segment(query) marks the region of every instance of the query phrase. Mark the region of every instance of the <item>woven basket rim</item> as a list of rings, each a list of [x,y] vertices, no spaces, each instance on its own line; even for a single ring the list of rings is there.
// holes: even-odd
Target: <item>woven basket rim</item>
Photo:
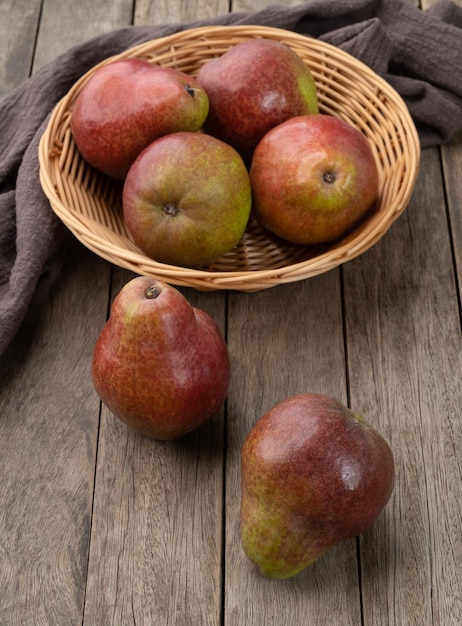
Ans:
[[[361,61],[331,44],[301,34],[275,27],[252,25],[212,25],[182,30],[164,37],[144,42],[103,60],[91,68],[78,79],[54,108],[39,144],[40,182],[53,210],[81,242],[98,255],[113,263],[142,274],[152,275],[178,285],[192,286],[201,289],[231,289],[254,291],[286,282],[301,280],[327,271],[363,253],[378,241],[405,209],[412,194],[420,163],[420,143],[416,129],[403,98],[387,82]],[[119,58],[161,54],[168,55],[183,43],[197,42],[198,48],[229,46],[231,40],[251,37],[274,38],[307,50],[313,55],[318,54],[327,62],[340,59],[343,68],[354,70],[357,80],[370,83],[378,94],[394,107],[399,114],[399,123],[405,133],[400,142],[406,141],[406,158],[405,171],[401,173],[400,195],[387,205],[387,209],[367,223],[357,240],[348,237],[307,260],[294,261],[277,268],[241,270],[196,269],[178,267],[159,263],[147,257],[140,251],[123,247],[109,238],[110,234],[103,224],[97,229],[104,232],[104,237],[93,232],[84,216],[71,210],[61,199],[50,164],[56,147],[55,133],[59,125],[69,113],[69,106],[83,85],[98,67]],[[391,146],[397,138],[391,138]]]

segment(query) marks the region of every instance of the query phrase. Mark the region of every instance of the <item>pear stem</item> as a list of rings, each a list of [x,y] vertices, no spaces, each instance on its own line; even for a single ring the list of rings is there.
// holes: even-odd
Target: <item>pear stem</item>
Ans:
[[[185,84],[184,87],[187,93],[193,98],[195,97],[195,91],[196,91],[191,85],[187,84]]]
[[[179,210],[177,206],[173,204],[168,203],[162,207],[163,214],[174,217],[179,213]]]
[[[156,298],[160,295],[161,291],[160,287],[156,284],[158,283],[154,283],[145,289],[145,297],[148,299],[152,299]]]

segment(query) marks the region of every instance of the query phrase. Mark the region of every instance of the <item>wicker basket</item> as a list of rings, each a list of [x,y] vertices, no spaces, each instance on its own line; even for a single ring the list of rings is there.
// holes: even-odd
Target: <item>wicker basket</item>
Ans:
[[[231,46],[248,38],[261,37],[283,41],[296,51],[309,66],[317,84],[320,111],[337,116],[353,124],[364,132],[370,143],[378,163],[380,180],[378,208],[346,237],[332,244],[315,248],[290,244],[271,235],[252,220],[240,243],[230,252],[206,268],[198,270],[161,264],[145,256],[133,242],[124,224],[121,206],[121,183],[109,178],[90,167],[78,153],[70,129],[71,104],[95,68],[84,75],[55,107],[39,146],[40,181],[54,211],[79,240],[98,255],[117,265],[176,285],[194,287],[201,290],[231,289],[245,291],[255,291],[280,284],[308,278],[327,271],[363,253],[380,239],[405,208],[412,194],[419,166],[420,146],[416,131],[403,100],[389,85],[364,64],[333,46],[295,33],[275,28],[251,26],[214,26],[188,30],[143,44],[105,61],[136,56],[162,65],[174,67],[193,75],[212,57],[221,55]]]

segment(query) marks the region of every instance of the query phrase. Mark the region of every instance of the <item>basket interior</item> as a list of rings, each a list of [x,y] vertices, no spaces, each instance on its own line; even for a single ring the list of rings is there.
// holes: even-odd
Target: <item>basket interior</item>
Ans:
[[[256,27],[210,27],[205,29],[195,29],[143,44],[111,59],[136,56],[150,62],[177,68],[193,76],[212,57],[220,56],[231,46],[250,37],[274,38],[291,46],[308,65],[316,81],[320,112],[334,115],[356,126],[367,137],[376,159],[379,171],[379,198],[377,204],[355,229],[338,241],[321,246],[300,246],[281,240],[264,229],[252,217],[240,243],[231,251],[205,268],[198,270],[162,265],[146,257],[135,245],[124,224],[121,203],[122,184],[95,170],[84,161],[76,147],[70,128],[73,101],[96,67],[80,79],[56,107],[41,143],[40,158],[42,185],[56,213],[85,245],[112,262],[145,274],[163,274],[173,282],[201,287],[216,288],[221,280],[226,287],[257,289],[284,281],[295,280],[325,271],[361,253],[377,241],[404,209],[411,196],[419,164],[419,145],[416,131],[402,100],[391,87],[358,61],[333,46],[279,29]]]

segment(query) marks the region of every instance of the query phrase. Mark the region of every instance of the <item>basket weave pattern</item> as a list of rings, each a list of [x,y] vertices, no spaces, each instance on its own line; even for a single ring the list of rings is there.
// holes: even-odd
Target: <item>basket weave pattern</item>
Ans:
[[[84,75],[55,107],[39,146],[40,181],[54,211],[79,240],[98,255],[121,267],[174,284],[205,290],[228,289],[254,291],[307,278],[327,271],[363,253],[381,238],[406,207],[412,194],[419,166],[420,146],[416,131],[405,104],[395,90],[366,66],[342,51],[328,44],[277,28],[250,26],[211,27],[188,30],[140,45],[103,62],[134,56],[195,75],[200,67],[211,58],[222,55],[232,45],[253,37],[265,37],[286,43],[307,63],[316,81],[320,112],[334,115],[358,127],[368,139],[379,167],[379,199],[377,207],[348,235],[335,243],[317,247],[296,245],[283,241],[272,235],[251,219],[241,242],[231,251],[205,269],[189,269],[159,263],[144,255],[133,242],[124,224],[121,203],[122,183],[105,176],[88,165],[79,154],[70,131],[70,120],[73,102],[96,67]]]

